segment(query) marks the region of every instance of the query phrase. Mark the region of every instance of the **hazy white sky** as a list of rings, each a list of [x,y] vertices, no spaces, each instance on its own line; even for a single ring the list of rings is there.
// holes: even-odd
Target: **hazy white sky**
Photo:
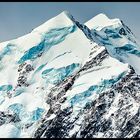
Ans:
[[[0,5],[0,42],[16,38],[28,33],[34,28],[45,22],[49,19],[55,16],[61,12],[65,10],[69,11],[77,20],[83,23],[87,21],[91,18],[95,16],[100,13],[105,13],[108,17],[113,18],[119,18],[123,20],[125,24],[129,26],[139,40],[140,40],[140,27],[139,29],[140,21],[140,3],[134,2],[8,2],[1,2]]]

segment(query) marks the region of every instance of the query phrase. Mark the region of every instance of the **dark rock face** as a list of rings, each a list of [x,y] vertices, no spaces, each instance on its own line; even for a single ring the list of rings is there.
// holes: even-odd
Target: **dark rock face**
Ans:
[[[140,97],[139,91],[140,87],[140,76],[137,75],[132,67],[130,65],[130,71],[119,81],[113,85],[108,91],[100,93],[96,99],[91,102],[87,102],[84,108],[81,108],[78,113],[74,116],[73,106],[62,109],[64,103],[68,100],[65,96],[66,93],[71,87],[75,81],[79,77],[81,73],[85,72],[90,69],[96,65],[100,65],[104,59],[108,58],[108,54],[106,50],[103,50],[102,52],[92,59],[85,63],[85,65],[74,75],[66,79],[60,84],[53,88],[49,94],[48,93],[47,103],[50,104],[50,109],[42,120],[41,120],[39,128],[35,131],[34,136],[36,139],[41,137],[46,138],[66,138],[70,137],[77,138],[95,138],[99,137],[118,138],[132,137],[136,138],[140,137],[140,130],[139,132],[140,124],[140,105],[139,107]],[[48,120],[46,119],[53,114],[57,115],[55,118]]]
[[[0,112],[0,126],[4,124],[7,124],[12,122],[15,123],[20,121],[20,120],[16,114],[11,114],[4,112]]]
[[[127,35],[127,34],[124,29],[125,28],[121,28],[119,31],[119,34],[123,35]]]
[[[39,138],[40,136],[44,136],[48,138],[62,138],[67,136],[68,135],[67,130],[71,129],[72,125],[73,124],[69,122],[70,116],[70,115],[72,112],[71,108],[67,108],[67,109],[62,110],[64,111],[60,111],[55,119],[47,121],[48,122],[43,122],[43,127],[45,123],[45,127],[47,126],[51,126],[49,127],[43,131],[40,129],[38,129],[36,134],[35,135],[36,138]],[[42,131],[39,131],[40,130]]]
[[[102,94],[102,95],[99,96],[98,101],[95,106],[90,108],[91,113],[90,118],[89,120],[93,120],[86,125],[83,125],[82,128],[79,133],[80,137],[88,138],[95,137],[100,133],[103,133],[102,137],[121,137],[119,138],[127,137],[131,137],[131,133],[132,135],[134,130],[135,133],[137,131],[138,133],[140,125],[139,117],[140,117],[139,111],[140,109],[139,105],[136,109],[137,109],[137,113],[133,116],[131,111],[130,111],[134,106],[134,101],[132,104],[131,100],[136,100],[134,99],[140,96],[135,94],[133,97],[132,94],[126,94],[126,90],[127,86],[129,87],[133,83],[135,83],[135,87],[137,87],[137,84],[136,84],[140,79],[139,80],[134,82],[131,76],[132,72],[134,77],[135,74],[131,71],[128,75],[117,84],[112,87],[114,89],[110,91]],[[107,115],[113,104],[116,104],[117,109],[113,112],[107,117],[103,117]],[[124,82],[123,84],[124,79],[126,79],[129,78],[132,80],[124,89]],[[120,96],[118,102],[115,102],[115,100],[118,95]],[[118,86],[120,86],[121,85],[120,91],[119,89],[118,91]],[[134,93],[134,91],[131,92]]]
[[[27,81],[28,73],[34,70],[33,66],[30,65],[32,64],[27,64],[26,62],[24,63],[19,65],[19,70],[18,68],[19,76],[17,82],[18,82],[17,86],[25,86],[26,87],[30,85],[27,83]]]

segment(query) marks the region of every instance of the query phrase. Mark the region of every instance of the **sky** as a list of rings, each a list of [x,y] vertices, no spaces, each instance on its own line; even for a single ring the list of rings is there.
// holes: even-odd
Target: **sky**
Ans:
[[[138,39],[139,41],[140,39],[140,27],[139,29],[140,23],[140,3],[134,2],[0,2],[0,42],[1,42],[17,38],[30,32],[35,28],[42,24],[51,18],[57,15],[63,11],[65,10],[70,12],[79,22],[83,23],[89,20],[98,14],[102,13],[106,14],[109,18],[119,18],[124,21],[124,22],[132,31]]]

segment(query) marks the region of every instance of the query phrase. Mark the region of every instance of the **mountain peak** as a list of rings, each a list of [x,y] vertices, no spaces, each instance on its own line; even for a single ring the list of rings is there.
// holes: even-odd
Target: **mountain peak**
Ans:
[[[69,13],[67,10],[64,10],[64,11],[59,14],[59,15],[63,14],[69,18],[71,17],[70,11]]]
[[[121,23],[120,19],[117,18],[113,19],[108,18],[108,16],[103,13],[101,13],[97,15],[91,19],[87,22],[84,24],[86,25],[91,29],[98,27],[103,28],[103,27],[112,25],[117,23]]]
[[[33,30],[33,33],[35,31],[42,32],[46,32],[51,29],[54,28],[72,26],[73,25],[72,16],[68,11],[64,11],[62,12],[56,16],[50,19]]]
[[[99,19],[109,19],[106,14],[102,13],[101,13],[97,15],[93,18],[96,18],[96,20]]]

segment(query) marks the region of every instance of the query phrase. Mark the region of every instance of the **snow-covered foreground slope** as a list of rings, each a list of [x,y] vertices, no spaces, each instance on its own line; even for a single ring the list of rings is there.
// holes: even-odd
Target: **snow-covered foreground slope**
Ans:
[[[65,11],[35,29],[29,34],[14,40],[8,41],[0,44],[0,117],[0,137],[45,137],[49,138],[88,137],[139,137],[140,119],[140,111],[139,104],[140,98],[139,94],[140,84],[139,86],[140,78],[137,74],[138,72],[137,64],[139,62],[137,58],[137,63],[133,63],[132,57],[126,57],[131,50],[122,48],[123,52],[120,56],[113,50],[116,48],[120,48],[124,45],[129,44],[128,46],[133,44],[138,51],[138,46],[132,33],[125,35],[122,28],[129,29],[118,19],[109,20],[103,13],[98,15],[83,25],[74,19],[69,13]],[[121,36],[119,40],[117,36]],[[120,35],[120,30],[122,31]]]

